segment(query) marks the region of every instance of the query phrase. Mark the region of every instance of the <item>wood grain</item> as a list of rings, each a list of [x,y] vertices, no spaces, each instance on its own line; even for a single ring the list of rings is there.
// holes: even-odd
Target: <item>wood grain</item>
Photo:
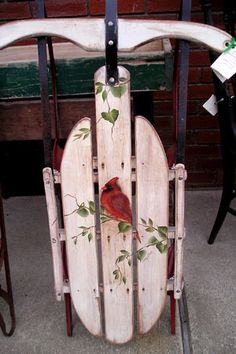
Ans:
[[[58,217],[56,200],[55,193],[53,176],[51,168],[46,167],[43,171],[43,176],[45,192],[47,207],[48,217],[50,236],[51,247],[52,253],[53,269],[54,277],[54,286],[56,298],[60,302],[63,298],[63,271],[62,258],[61,245],[59,235],[59,222]]]
[[[126,261],[121,263],[120,266],[123,274],[126,278],[126,284],[114,278],[113,272],[116,268],[115,261],[120,254],[120,250],[125,249],[132,254],[132,231],[126,232],[125,235],[118,234],[118,228],[116,220],[101,224],[101,236],[104,292],[105,332],[107,339],[114,343],[124,343],[131,339],[133,332],[133,282],[132,267],[129,266]],[[131,124],[130,101],[130,90],[128,81],[127,86],[127,90],[121,98],[117,98],[110,94],[108,96],[110,108],[119,110],[119,116],[113,128],[111,123],[101,118],[101,113],[108,110],[107,102],[102,100],[101,94],[96,95],[97,144],[99,189],[101,195],[101,187],[113,177],[119,177],[119,185],[131,202]],[[105,67],[101,67],[95,74],[95,84],[98,82],[105,83]],[[123,67],[119,67],[119,76],[126,78],[129,82],[129,73]]]
[[[143,246],[148,243],[150,235],[140,223],[142,224],[141,218],[145,220],[151,218],[155,226],[168,226],[169,190],[169,173],[167,161],[164,149],[158,135],[152,126],[145,118],[138,116],[135,121],[136,171],[136,201],[137,217],[136,222],[142,241],[141,246],[138,243],[137,247]],[[138,263],[138,318],[139,332],[143,334],[149,331],[159,318],[165,304],[167,289],[167,252],[161,254],[156,247],[149,247],[145,259]]]
[[[95,202],[94,197],[92,161],[92,153],[91,134],[85,139],[76,137],[76,134],[80,134],[80,129],[85,128],[90,129],[90,118],[83,118],[74,128],[71,133],[66,144],[63,156],[61,168],[61,183],[66,242],[69,277],[72,299],[76,312],[87,329],[94,335],[100,336],[102,332],[100,305],[99,281],[98,274],[98,263],[96,239],[96,229],[95,231],[96,220],[95,215],[90,214],[85,217],[78,214],[76,210],[81,203],[88,205],[88,201]],[[79,234],[82,226],[91,227],[92,238],[89,242],[88,236],[79,236],[75,245],[75,236]]]
[[[225,48],[225,41],[231,41],[232,37],[225,32],[215,27],[199,23],[180,21],[132,20],[127,19],[118,20],[119,33],[118,42],[120,51],[131,50],[143,43],[149,42],[158,38],[180,38],[195,42],[199,42],[218,52],[222,52]],[[36,37],[42,35],[51,36],[57,36],[68,39],[86,50],[92,50],[105,51],[105,42],[104,19],[89,19],[52,19],[15,21],[11,23],[5,24],[0,27],[0,48],[3,48],[18,40],[30,37]]]

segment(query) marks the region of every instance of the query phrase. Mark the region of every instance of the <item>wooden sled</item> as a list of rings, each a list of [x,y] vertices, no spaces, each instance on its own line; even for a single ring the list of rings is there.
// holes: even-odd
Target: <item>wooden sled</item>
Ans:
[[[171,292],[175,299],[180,299],[183,287],[183,271],[184,207],[184,187],[186,172],[183,164],[178,164],[169,170],[165,153],[157,133],[146,119],[140,116],[135,118],[134,134],[131,133],[130,84],[129,73],[123,67],[119,67],[119,82],[114,86],[106,85],[106,75],[104,66],[95,73],[96,111],[96,134],[92,131],[90,119],[86,117],[79,121],[70,134],[65,149],[60,173],[45,167],[43,173],[48,212],[53,261],[56,299],[72,299],[74,307],[83,324],[93,335],[100,336],[104,333],[107,339],[114,343],[125,343],[132,338],[134,330],[134,306],[137,307],[138,333],[143,334],[149,331],[160,317],[165,304],[167,292]],[[104,19],[48,19],[20,21],[0,26],[0,49],[18,40],[32,36],[51,35],[64,37],[87,50],[105,51]],[[231,37],[221,30],[201,24],[171,21],[129,20],[119,20],[119,50],[128,51],[144,43],[160,38],[181,38],[200,42],[219,52],[224,50]],[[168,185],[170,180],[175,180],[175,227],[169,227],[169,189]],[[174,276],[168,280],[167,268],[168,264],[168,246],[171,239],[175,239],[175,257]],[[54,183],[60,184],[63,209],[63,218],[64,228],[60,227]],[[113,190],[115,184],[118,197],[114,204],[110,199],[110,206],[103,200],[104,193]],[[68,333],[71,334],[70,304],[67,300]],[[93,157],[92,134],[96,135],[97,155]],[[136,143],[131,144],[133,135]],[[132,209],[132,222],[129,204]]]
[[[134,304],[137,296],[138,330],[141,334],[148,332],[159,318],[165,304],[167,291],[173,291],[175,300],[180,298],[183,286],[182,271],[182,244],[184,236],[184,184],[186,173],[183,165],[179,164],[169,170],[164,148],[155,130],[145,118],[140,116],[135,118],[135,156],[131,151],[130,79],[128,71],[124,67],[119,67],[119,85],[112,88],[105,84],[105,66],[95,73],[96,107],[96,123],[97,157],[92,156],[92,131],[90,119],[86,117],[79,121],[71,132],[65,147],[61,168],[61,174],[57,174],[56,183],[61,182],[61,191],[65,230],[60,230],[54,190],[53,171],[48,167],[43,171],[49,219],[51,241],[53,254],[56,296],[59,300],[63,295],[64,288],[60,239],[66,239],[69,281],[66,288],[70,293],[76,312],[85,326],[93,335],[100,336],[104,332],[107,339],[114,343],[124,343],[132,339],[134,324]],[[117,183],[128,198],[133,210],[133,225],[123,217],[117,216],[109,212],[100,202],[104,187],[113,177],[118,177]],[[176,180],[176,227],[168,228],[169,210],[169,182],[172,178]],[[175,238],[175,275],[173,279],[167,279],[168,244],[170,238]],[[118,209],[125,207],[119,199],[113,203]],[[98,185],[99,195],[96,200],[94,185]],[[132,199],[132,184],[137,193]],[[135,237],[138,233],[141,243]]]

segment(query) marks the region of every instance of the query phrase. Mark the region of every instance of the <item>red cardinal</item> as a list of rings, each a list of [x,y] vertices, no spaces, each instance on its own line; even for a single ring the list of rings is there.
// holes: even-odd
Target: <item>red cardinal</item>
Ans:
[[[123,193],[120,187],[117,183],[117,182],[119,178],[115,177],[110,180],[102,187],[101,202],[102,205],[109,214],[119,220],[124,221],[130,224],[132,224],[132,213],[129,200],[127,196]],[[138,232],[136,232],[136,238],[141,242]]]

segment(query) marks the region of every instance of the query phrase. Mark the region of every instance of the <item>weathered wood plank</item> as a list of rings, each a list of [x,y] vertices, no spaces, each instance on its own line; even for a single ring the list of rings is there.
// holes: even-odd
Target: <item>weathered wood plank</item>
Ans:
[[[96,229],[95,231],[96,219],[93,210],[95,205],[94,194],[92,168],[92,154],[91,133],[84,140],[85,134],[84,129],[90,130],[90,118],[84,118],[75,126],[70,135],[66,144],[62,161],[61,170],[61,183],[66,242],[68,267],[72,301],[78,315],[85,326],[92,334],[101,336],[102,332],[100,306],[97,248],[96,243]],[[80,139],[78,134],[84,133]]]
[[[98,68],[104,65],[105,59],[101,53],[97,52],[90,53],[83,50],[70,43],[55,43],[54,48],[57,72],[57,87],[58,95],[67,95],[88,94],[94,92],[93,77]],[[0,95],[1,98],[16,98],[39,97],[40,93],[37,58],[37,50],[36,46],[14,47],[0,51],[0,82],[1,80]],[[139,91],[165,89],[171,89],[172,73],[172,62],[169,58],[173,56],[170,51],[164,51],[162,40],[153,42],[152,46],[143,46],[131,53],[123,54],[119,56],[119,61],[130,71],[132,80],[132,91]],[[168,63],[164,63],[166,55],[168,57]],[[49,74],[50,88],[51,93],[51,79]]]
[[[225,32],[212,26],[198,23],[183,21],[168,21],[119,19],[118,24],[119,30],[118,43],[120,51],[132,50],[141,44],[160,38],[179,38],[201,43],[218,52],[222,52],[225,48],[225,41],[231,41],[232,37]],[[0,48],[3,48],[18,40],[30,37],[36,37],[42,35],[50,35],[65,38],[73,42],[79,46],[90,51],[92,50],[105,51],[105,40],[104,19],[84,18],[82,19],[52,19],[15,21],[11,23],[5,24],[0,27]]]
[[[175,167],[175,186],[176,196],[175,219],[176,234],[175,247],[175,268],[174,273],[175,271],[174,286],[174,295],[175,299],[179,299],[182,295],[183,281],[183,241],[185,236],[184,223],[185,198],[184,193],[185,182],[186,176],[186,172],[183,164],[177,164]]]
[[[55,194],[54,183],[52,172],[51,168],[44,168],[43,172],[43,176],[45,192],[47,207],[50,236],[52,255],[53,266],[54,280],[54,286],[56,298],[60,302],[63,298],[63,269],[62,258],[61,245],[59,235],[59,222],[57,210],[57,206]]]
[[[129,74],[123,67],[119,67],[119,76],[123,79],[120,91],[116,91],[116,97],[113,95],[112,90],[109,86],[104,86],[105,78],[105,67],[101,67],[95,74],[96,102],[97,138],[98,170],[99,187],[100,197],[102,192],[101,188],[111,179],[115,177],[119,178],[118,183],[122,191],[128,198],[131,203],[131,122],[130,101]],[[117,219],[101,223],[101,237],[104,291],[105,333],[108,340],[114,343],[124,343],[131,339],[133,332],[133,281],[132,266],[129,266],[126,259],[116,264],[117,257],[121,255],[121,250],[126,250],[130,255],[132,252],[132,232],[131,228],[124,232],[119,232]],[[114,120],[114,124],[102,118],[102,116],[107,119]],[[104,204],[105,209],[105,213],[110,215]],[[107,116],[110,112],[111,116]],[[116,270],[116,274],[112,273]]]
[[[168,227],[169,191],[169,173],[167,161],[164,149],[160,140],[155,130],[147,120],[139,116],[135,122],[136,127],[135,131],[136,161],[136,209],[137,217],[136,222],[142,242],[142,245],[137,245],[138,249],[145,246],[150,243],[150,237],[154,237],[152,243],[156,240],[160,241],[160,252],[157,248],[156,244],[145,248],[147,253],[143,260],[138,261],[138,320],[140,333],[146,333],[155,323],[158,319],[163,309],[165,303],[167,290],[167,239],[162,239],[156,229],[161,226]]]

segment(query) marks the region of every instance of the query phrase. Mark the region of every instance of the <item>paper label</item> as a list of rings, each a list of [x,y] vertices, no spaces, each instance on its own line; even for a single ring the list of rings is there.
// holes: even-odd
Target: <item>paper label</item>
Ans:
[[[211,97],[203,104],[203,108],[205,108],[211,115],[215,116],[218,112],[218,108],[217,104],[216,97],[215,95],[211,95]]]
[[[222,53],[217,59],[211,66],[211,67],[219,79],[223,82],[227,79],[230,79],[236,72],[236,48],[232,48],[226,52]]]

